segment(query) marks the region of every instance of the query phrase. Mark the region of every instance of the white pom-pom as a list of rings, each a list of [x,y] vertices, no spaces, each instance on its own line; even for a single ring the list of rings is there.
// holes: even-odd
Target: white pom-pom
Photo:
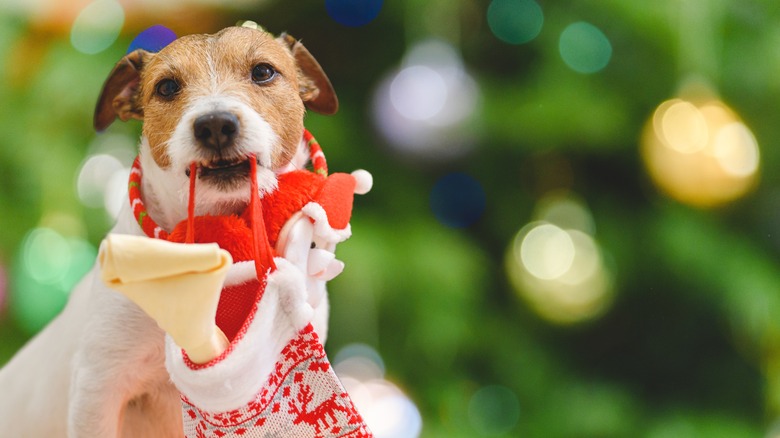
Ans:
[[[373,177],[368,171],[361,169],[352,172],[351,175],[355,178],[356,184],[355,188],[354,193],[361,195],[368,193],[371,189],[373,185]]]

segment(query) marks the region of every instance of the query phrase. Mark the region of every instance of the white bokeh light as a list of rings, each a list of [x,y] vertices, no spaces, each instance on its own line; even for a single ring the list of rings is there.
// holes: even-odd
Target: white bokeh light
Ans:
[[[406,55],[399,69],[390,73],[380,82],[374,97],[374,118],[376,126],[391,146],[401,153],[415,157],[441,159],[459,156],[468,151],[475,143],[480,94],[477,84],[467,72],[457,51],[449,44],[436,40],[427,40],[414,45]]]
[[[118,134],[104,134],[95,137],[88,148],[89,154],[83,161],[77,173],[75,183],[79,199],[83,205],[93,208],[103,208],[111,220],[115,220],[121,208],[127,201],[127,186],[131,164],[137,152],[135,143],[129,136]]]
[[[395,76],[390,85],[390,99],[396,111],[408,119],[422,121],[431,119],[441,112],[447,102],[448,94],[447,85],[441,75],[435,70],[426,66],[414,65],[403,69]]]
[[[384,378],[384,365],[380,355],[372,347],[362,344],[352,344],[343,348],[334,358],[334,369],[357,409],[376,438],[415,438],[420,435],[422,428],[422,417],[414,402],[394,384]]]
[[[85,206],[96,208],[104,206],[105,186],[115,173],[123,168],[123,166],[119,159],[111,155],[105,154],[97,154],[87,158],[83,163],[78,173],[77,182],[77,192],[80,200]]]
[[[109,216],[113,219],[117,218],[122,207],[128,203],[127,192],[127,188],[130,172],[128,168],[122,168],[113,173],[105,185],[104,198],[104,207]]]

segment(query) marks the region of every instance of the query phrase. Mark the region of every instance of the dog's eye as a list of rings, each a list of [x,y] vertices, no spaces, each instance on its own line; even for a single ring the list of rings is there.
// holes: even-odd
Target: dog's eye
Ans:
[[[164,98],[170,99],[180,90],[180,86],[175,80],[171,79],[164,79],[157,83],[156,89],[156,93],[160,96]]]
[[[252,81],[258,84],[263,84],[268,82],[272,80],[276,76],[276,72],[272,66],[266,63],[262,63],[255,66],[252,71]]]

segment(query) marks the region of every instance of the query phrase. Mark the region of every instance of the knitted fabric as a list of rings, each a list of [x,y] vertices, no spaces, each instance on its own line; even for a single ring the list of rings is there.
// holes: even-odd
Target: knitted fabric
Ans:
[[[338,380],[312,327],[308,325],[282,352],[282,356],[266,385],[254,400],[238,409],[218,413],[204,412],[183,396],[184,427],[186,436],[202,438],[241,437],[259,438],[270,437],[372,437],[370,432]]]
[[[140,226],[149,237],[170,240],[176,242],[217,243],[231,254],[237,266],[254,262],[256,274],[246,280],[230,282],[230,273],[220,296],[216,322],[231,343],[226,352],[206,364],[192,363],[184,351],[168,348],[167,366],[173,380],[182,392],[184,432],[186,437],[265,437],[269,436],[310,437],[368,437],[372,436],[331,367],[318,336],[309,322],[292,336],[279,354],[276,364],[267,376],[248,375],[233,364],[255,351],[263,351],[264,345],[255,345],[253,326],[262,322],[255,319],[281,292],[275,278],[293,275],[306,276],[287,263],[277,272],[270,243],[274,244],[281,227],[303,204],[310,203],[324,188],[328,179],[325,157],[316,141],[307,130],[303,136],[310,149],[314,171],[297,171],[279,176],[279,189],[260,200],[255,186],[250,207],[240,216],[217,217],[213,216],[191,217],[177,225],[170,233],[158,226],[145,210],[141,195],[142,170],[138,158],[131,172],[129,190],[131,206]],[[194,402],[211,393],[206,388],[218,387],[222,398],[228,381],[244,386],[261,388],[246,402],[228,409],[206,409]],[[283,207],[280,194],[288,189],[296,200]],[[340,225],[348,225],[349,217],[342,212],[336,222]],[[341,196],[349,204],[336,209],[351,212],[352,199]],[[273,296],[263,300],[267,287],[275,287]],[[194,205],[194,185],[190,185],[191,198]],[[183,363],[183,368],[170,364]]]

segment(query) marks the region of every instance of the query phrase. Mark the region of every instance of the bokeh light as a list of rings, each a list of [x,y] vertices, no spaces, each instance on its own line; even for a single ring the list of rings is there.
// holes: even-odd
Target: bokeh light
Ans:
[[[352,377],[362,381],[369,380],[384,378],[385,368],[384,362],[376,350],[366,344],[354,343],[343,346],[333,358],[334,368],[338,374]]]
[[[575,254],[573,239],[566,231],[554,225],[546,223],[541,223],[531,227],[520,242],[520,259],[523,265],[530,274],[539,279],[546,280],[553,280],[561,277],[571,268]]]
[[[447,160],[467,153],[475,141],[480,93],[476,83],[466,71],[459,54],[450,44],[437,40],[427,40],[413,46],[406,55],[401,67],[383,79],[374,95],[374,121],[378,129],[396,151],[414,158],[433,160]]]
[[[8,278],[4,264],[0,264],[0,314],[1,316],[6,307],[8,294],[8,288],[7,286]]]
[[[122,208],[128,201],[127,194],[127,186],[130,174],[130,168],[121,168],[112,174],[105,185],[103,206],[106,212],[111,219],[117,219]]]
[[[56,231],[46,228],[38,228],[31,231],[26,238],[22,251],[24,268],[32,280],[38,283],[50,285],[57,284],[64,279],[70,264],[71,249],[67,240]]]
[[[780,438],[780,420],[775,420],[770,426],[765,436],[765,438]]]
[[[559,43],[559,52],[566,65],[577,72],[586,74],[598,72],[607,66],[612,56],[612,46],[609,40],[600,29],[587,22],[577,22],[571,24],[564,29],[560,36]]]
[[[413,401],[394,384],[384,379],[384,363],[377,351],[365,344],[349,344],[339,351],[334,358],[334,369],[358,410],[376,438],[411,438],[418,437],[422,429],[422,419],[419,411]]]
[[[547,193],[543,198],[538,201],[535,208],[534,216],[539,220],[555,224],[561,228],[578,230],[594,236],[596,230],[593,218],[584,201],[572,193],[564,191]]]
[[[116,157],[106,154],[98,154],[87,157],[82,164],[77,177],[77,191],[80,201],[86,206],[94,208],[103,207],[106,196],[105,191],[107,183],[113,174],[123,169],[123,165]]]
[[[383,0],[326,0],[325,4],[327,12],[332,19],[343,25],[353,27],[363,26],[374,20],[381,11]]]
[[[644,128],[641,141],[641,150],[645,165],[654,183],[672,198],[687,204],[700,207],[711,207],[726,204],[742,197],[757,185],[760,163],[760,151],[756,140],[749,128],[743,123],[734,111],[718,99],[698,97],[690,100],[674,98],[660,104]]]
[[[72,289],[76,284],[93,265],[96,255],[96,249],[84,239],[72,237],[66,237],[53,229],[45,227],[39,227],[28,232],[23,241],[15,263],[11,294],[11,298],[14,304],[11,309],[20,326],[29,333],[35,333],[41,329],[63,308]]]
[[[135,142],[127,136],[119,134],[100,134],[95,137],[89,148],[89,154],[83,161],[76,175],[76,188],[79,199],[83,205],[92,208],[103,208],[111,221],[116,219],[122,206],[127,202],[126,194],[130,168],[136,152]]]
[[[486,196],[481,184],[475,179],[463,173],[452,173],[440,178],[434,186],[430,196],[431,209],[438,220],[446,225],[456,228],[468,227],[478,220],[484,212],[486,205]]]
[[[516,394],[508,388],[498,385],[483,386],[473,394],[468,403],[468,417],[470,425],[482,436],[492,436],[508,434],[517,426],[520,416],[520,405]]]
[[[447,86],[442,75],[430,67],[418,65],[414,65],[401,70],[390,83],[390,99],[395,109],[409,119],[419,121],[429,120],[439,114],[446,104],[447,96]]]
[[[510,281],[522,299],[542,317],[552,322],[563,324],[575,323],[595,318],[606,310],[612,299],[612,276],[606,265],[602,251],[591,233],[595,230],[590,214],[578,198],[555,193],[540,200],[535,221],[524,226],[516,235],[507,252],[505,263]]]
[[[143,49],[150,52],[157,52],[169,44],[177,38],[177,35],[170,29],[162,25],[154,25],[139,33],[134,39],[129,46],[127,53],[129,53],[137,49]]]
[[[76,50],[86,54],[96,54],[110,47],[117,39],[124,23],[125,15],[122,6],[115,0],[95,0],[85,7],[76,18],[71,29],[71,43]]]
[[[488,25],[495,36],[505,42],[512,44],[521,44],[529,42],[538,36],[543,26],[544,16],[542,9],[535,0],[493,0],[488,7],[487,12]]]

